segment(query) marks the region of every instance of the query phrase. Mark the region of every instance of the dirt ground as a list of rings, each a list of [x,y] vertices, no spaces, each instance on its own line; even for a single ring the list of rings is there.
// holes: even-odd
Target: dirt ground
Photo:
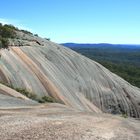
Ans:
[[[0,109],[0,140],[140,140],[140,121],[129,118],[125,118],[106,114],[87,113],[74,110],[75,109],[68,108],[62,105],[56,104],[49,104],[41,106],[11,109]]]

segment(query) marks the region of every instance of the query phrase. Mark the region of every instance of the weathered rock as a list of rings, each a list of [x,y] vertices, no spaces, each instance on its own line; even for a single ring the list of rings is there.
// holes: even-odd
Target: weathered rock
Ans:
[[[140,117],[140,89],[131,85],[127,82],[118,76],[114,74],[96,62],[89,59],[69,49],[54,43],[42,38],[29,35],[20,32],[18,33],[19,39],[13,40],[15,41],[10,40],[10,45],[9,49],[4,49],[0,50],[1,57],[0,60],[0,81],[4,83],[8,83],[15,87],[24,88],[34,93],[39,97],[49,95],[55,98],[59,102],[68,106],[81,110],[85,111],[102,112],[100,111],[116,114],[126,114],[133,117]]]
[[[4,85],[0,84],[0,109],[14,108],[25,107],[30,106],[34,106],[38,105],[38,103],[34,101],[29,99],[25,96],[18,92]]]
[[[7,140],[12,139],[21,140],[140,140],[140,122],[131,118],[124,118],[108,114],[102,114],[82,112],[74,110],[68,107],[57,104],[48,104],[46,105],[37,107],[29,108],[22,108],[14,109],[0,110],[0,138],[3,140]]]

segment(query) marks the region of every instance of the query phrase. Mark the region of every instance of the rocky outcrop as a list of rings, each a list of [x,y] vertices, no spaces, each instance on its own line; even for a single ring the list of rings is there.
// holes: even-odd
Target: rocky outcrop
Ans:
[[[39,97],[42,97],[46,95],[49,95],[55,98],[58,102],[82,111],[105,112],[116,114],[126,114],[133,117],[140,117],[140,89],[131,85],[127,82],[118,76],[114,74],[108,70],[98,63],[87,58],[69,49],[44,39],[32,35],[28,35],[21,32],[17,32],[19,39],[10,40],[9,49],[1,49],[0,52],[1,55],[0,60],[0,81],[11,85],[15,87],[25,88],[27,90],[34,93]]]

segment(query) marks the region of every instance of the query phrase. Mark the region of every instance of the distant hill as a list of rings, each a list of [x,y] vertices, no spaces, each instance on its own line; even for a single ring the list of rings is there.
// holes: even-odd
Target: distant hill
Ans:
[[[140,45],[125,45],[103,44],[105,43],[97,44],[82,44],[68,43],[64,43],[63,45],[74,50],[75,51],[88,57],[94,60],[104,60],[113,62],[118,63],[124,63],[131,64],[136,66],[140,66]]]
[[[106,48],[128,48],[132,49],[136,48],[140,49],[140,45],[131,45],[127,44],[129,45],[125,44],[112,44],[106,43],[92,44],[87,43],[83,44],[75,43],[62,43],[60,44],[70,48],[76,47],[85,48],[85,47],[92,48],[98,47],[103,48],[101,47]]]

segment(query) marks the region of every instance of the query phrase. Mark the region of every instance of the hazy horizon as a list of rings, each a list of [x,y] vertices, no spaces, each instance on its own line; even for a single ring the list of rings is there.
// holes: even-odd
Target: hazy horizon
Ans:
[[[121,43],[123,44],[111,43],[101,43],[103,42],[98,43],[90,42],[92,43],[84,42],[79,42],[81,43],[73,42],[63,42],[59,44],[68,44],[66,43],[70,44],[68,43],[77,44],[92,44],[90,45],[95,44],[103,44],[116,45],[136,45],[140,46],[140,44],[127,44],[123,43],[125,44]]]

